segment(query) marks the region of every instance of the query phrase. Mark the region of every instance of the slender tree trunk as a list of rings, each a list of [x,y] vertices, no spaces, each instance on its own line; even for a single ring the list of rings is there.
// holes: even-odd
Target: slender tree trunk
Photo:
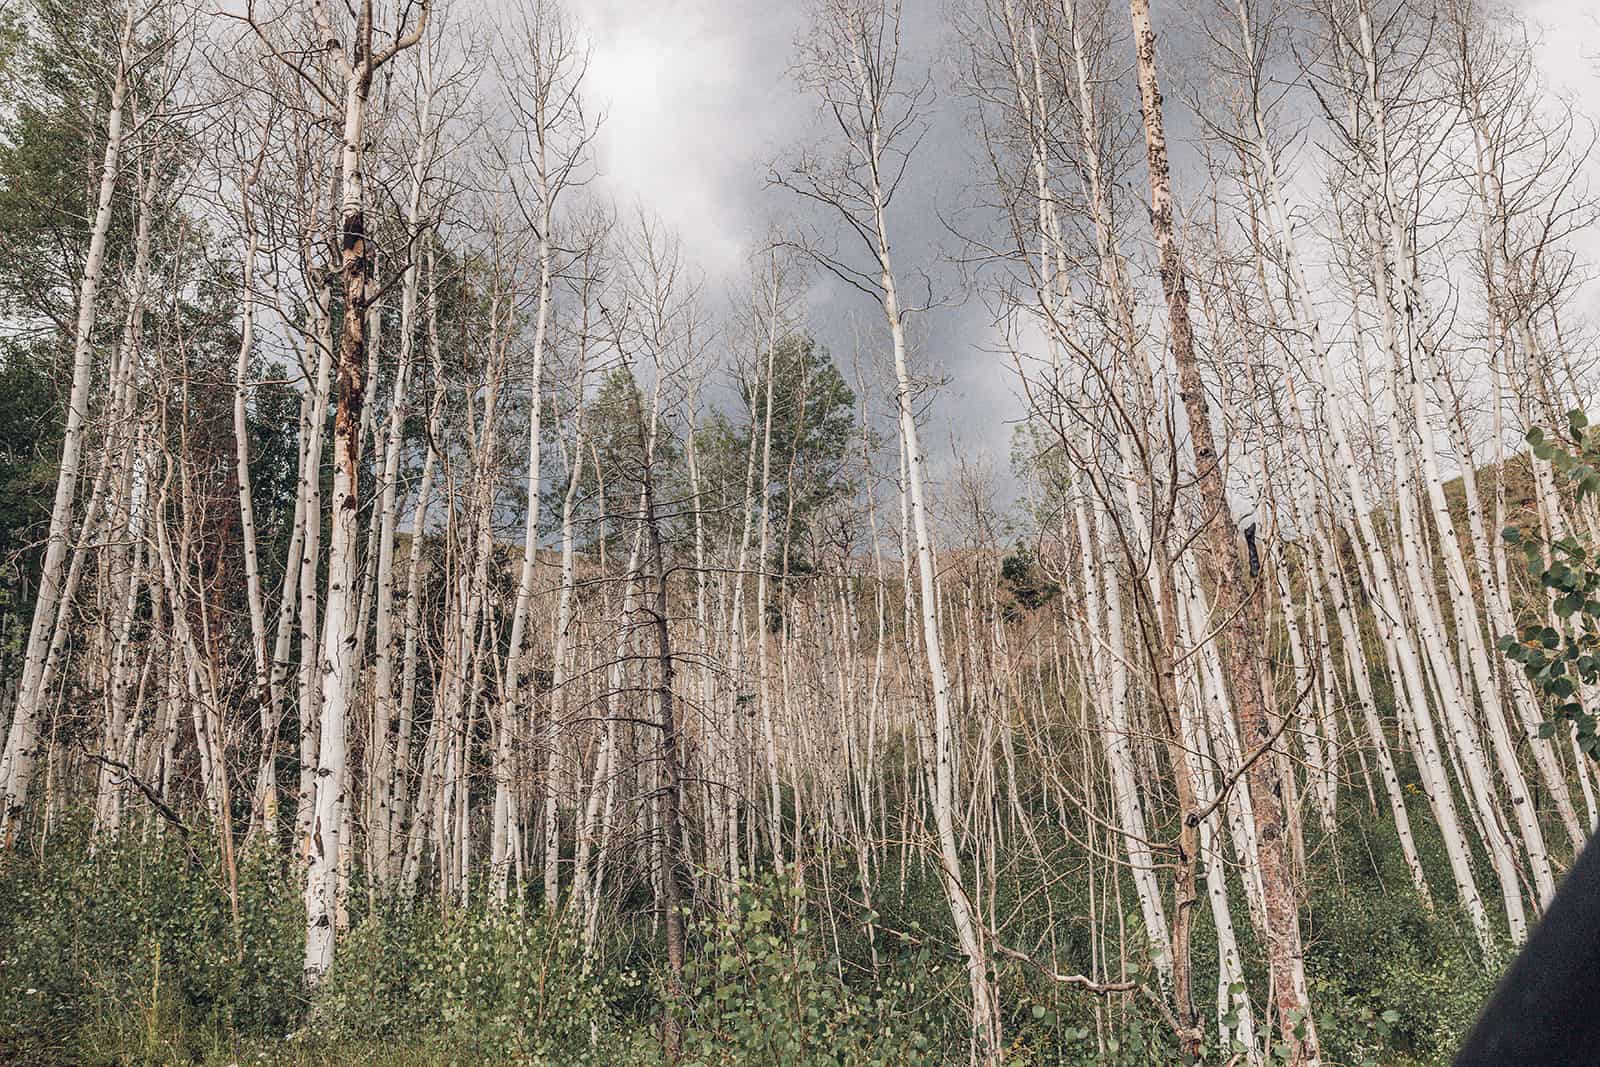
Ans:
[[[1195,454],[1201,503],[1208,516],[1204,542],[1219,589],[1217,609],[1221,617],[1233,619],[1227,628],[1228,667],[1234,686],[1234,704],[1243,734],[1253,746],[1270,745],[1273,733],[1263,704],[1257,653],[1264,645],[1259,586],[1247,573],[1235,547],[1230,508],[1212,432],[1210,410],[1195,348],[1185,273],[1174,227],[1172,192],[1148,0],[1130,0],[1151,190],[1151,220],[1160,256],[1160,274],[1168,306],[1171,348]],[[1321,1061],[1305,981],[1297,896],[1284,849],[1282,795],[1275,759],[1258,757],[1248,768],[1267,915],[1266,952],[1281,1039],[1287,1047],[1290,1065],[1314,1065]]]
[[[329,549],[327,606],[321,648],[320,726],[312,826],[312,850],[307,872],[307,939],[304,971],[308,985],[315,985],[333,962],[336,901],[347,785],[347,720],[358,668],[354,660],[357,643],[355,592],[358,575],[358,498],[361,424],[367,381],[368,314],[372,263],[367,239],[361,154],[371,70],[366,58],[358,55],[357,70],[349,79],[345,103],[342,164],[341,267],[344,283],[344,305],[337,363],[338,400],[335,418],[331,532]]]

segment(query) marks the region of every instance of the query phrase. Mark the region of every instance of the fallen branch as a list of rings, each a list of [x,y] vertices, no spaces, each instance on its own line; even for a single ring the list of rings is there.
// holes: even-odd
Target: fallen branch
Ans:
[[[1030,955],[1007,946],[995,939],[992,943],[996,951],[1001,955],[1029,965],[1055,983],[1080,988],[1093,995],[1101,997],[1130,992],[1142,995],[1155,1009],[1185,1048],[1198,1049],[1204,1036],[1198,1027],[1186,1027],[1181,1024],[1165,1001],[1146,984],[1133,980],[1110,982],[1097,981],[1083,974],[1070,974],[1059,972]]]

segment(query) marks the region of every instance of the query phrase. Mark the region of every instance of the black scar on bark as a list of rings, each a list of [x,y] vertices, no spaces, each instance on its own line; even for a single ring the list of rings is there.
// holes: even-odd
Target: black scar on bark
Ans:
[[[340,367],[340,420],[349,419],[352,427],[358,424],[364,403],[364,368],[366,341],[362,317],[366,311],[366,281],[369,270],[364,237],[364,212],[358,209],[345,215],[342,228],[341,247],[347,262],[345,266],[347,291],[346,314],[358,317],[345,325],[346,351]],[[353,474],[356,466],[359,433],[346,433],[347,461]],[[352,511],[357,505],[353,492],[340,505]]]
[[[357,342],[349,354],[349,366],[342,365],[340,375],[341,384],[339,421],[346,452],[345,459],[353,476],[356,471],[358,460],[359,438],[358,429],[364,404],[365,344]],[[341,503],[342,507],[353,510],[358,506],[353,490]]]
[[[364,213],[359,210],[345,215],[343,227],[342,250],[348,253],[354,251],[358,243],[364,241]]]

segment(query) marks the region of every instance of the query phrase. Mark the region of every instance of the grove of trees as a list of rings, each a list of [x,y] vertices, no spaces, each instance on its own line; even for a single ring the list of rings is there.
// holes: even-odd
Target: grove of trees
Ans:
[[[779,64],[816,109],[812,138],[779,153],[766,180],[776,227],[751,234],[745,280],[712,284],[664,222],[603,194],[584,5],[568,0],[247,0],[15,0],[0,19],[0,931],[0,1057],[35,1062],[241,1062],[247,1045],[312,1062],[1358,1064],[1442,1063],[1600,817],[1592,552],[1600,543],[1600,461],[1583,415],[1595,377],[1582,242],[1600,207],[1586,185],[1593,126],[1540,81],[1529,29],[1493,0],[959,0],[902,11],[899,0],[812,0],[807,31]],[[993,417],[941,396],[934,274],[992,319],[995,345],[970,354],[1019,397],[1008,476],[945,447],[951,423]],[[983,182],[949,207],[949,264],[917,260],[907,189],[929,164],[931,111],[956,101]],[[806,303],[825,284],[857,312],[850,353]],[[914,18],[948,19],[950,49],[924,56],[902,34]]]

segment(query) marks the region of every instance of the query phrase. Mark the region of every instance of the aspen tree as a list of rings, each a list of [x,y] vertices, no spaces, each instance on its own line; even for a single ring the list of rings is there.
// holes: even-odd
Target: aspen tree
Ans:
[[[510,642],[503,670],[501,745],[508,745],[514,705],[519,698],[537,562],[539,505],[542,477],[543,380],[551,307],[555,215],[558,199],[585,160],[585,148],[590,135],[578,95],[587,60],[575,46],[565,12],[548,0],[534,0],[520,12],[519,42],[524,51],[505,74],[523,157],[517,162],[531,171],[531,205],[514,173],[512,179],[518,205],[535,239],[536,281],[528,408],[527,506],[521,563],[510,625]],[[504,901],[513,833],[509,749],[499,754],[492,847],[492,890],[497,900]],[[544,843],[543,895],[546,908],[554,910],[558,901],[559,822],[554,777],[547,771],[543,817]],[[542,742],[550,768],[556,765],[557,720],[547,708]],[[530,731],[538,728],[536,702],[529,700]]]
[[[1243,734],[1255,744],[1271,747],[1271,729],[1261,702],[1257,656],[1262,630],[1260,600],[1234,546],[1231,512],[1212,435],[1210,410],[1195,350],[1184,265],[1174,229],[1171,183],[1155,59],[1155,38],[1147,0],[1130,0],[1149,167],[1151,220],[1161,259],[1160,273],[1169,309],[1170,343],[1194,451],[1207,525],[1204,534],[1210,565],[1220,586],[1219,612],[1230,618],[1229,672],[1234,684],[1234,704]],[[1283,847],[1283,816],[1276,763],[1272,758],[1256,758],[1249,768],[1258,850],[1267,914],[1266,947],[1280,1034],[1291,1064],[1315,1064],[1321,1060],[1306,987],[1296,896]]]
[[[1376,162],[1363,173],[1372,194],[1364,210],[1369,252],[1367,260],[1379,316],[1380,338],[1388,369],[1391,395],[1395,398],[1388,415],[1391,442],[1395,450],[1399,523],[1397,544],[1412,613],[1420,632],[1420,647],[1438,694],[1438,707],[1452,745],[1448,752],[1463,783],[1472,815],[1489,850],[1514,938],[1519,938],[1525,919],[1510,844],[1500,826],[1490,775],[1477,726],[1470,713],[1457,664],[1450,661],[1444,623],[1435,603],[1431,553],[1417,521],[1409,434],[1417,427],[1404,424],[1397,376],[1406,359],[1402,330],[1409,338],[1410,316],[1398,316],[1391,293],[1390,271],[1409,271],[1409,256],[1402,237],[1390,221],[1398,209],[1390,172],[1387,127],[1376,81],[1377,69],[1373,43],[1367,30],[1362,30],[1356,49],[1357,73],[1340,63],[1352,115],[1359,105],[1373,111],[1372,135]],[[1407,309],[1418,295],[1414,286],[1402,279],[1400,289]],[[1413,712],[1428,707],[1424,694],[1413,697]],[[1358,26],[1368,25],[1358,4],[1356,12]]]
[[[397,797],[394,787],[396,734],[400,731],[404,696],[397,690],[395,622],[396,550],[400,518],[400,467],[405,444],[405,421],[410,408],[408,394],[415,365],[421,286],[421,250],[430,239],[426,215],[430,207],[426,186],[439,151],[434,107],[438,86],[434,41],[422,42],[417,51],[420,78],[417,107],[417,142],[409,170],[409,185],[404,222],[411,246],[401,276],[401,304],[398,328],[400,349],[392,386],[392,400],[383,440],[379,495],[373,519],[377,525],[374,660],[372,719],[367,736],[367,852],[370,877],[382,886],[395,874],[391,869]],[[413,521],[411,561],[413,574],[425,523]],[[414,589],[407,589],[407,611],[413,610]],[[425,510],[427,490],[423,488],[418,509]]]
[[[1183,739],[1175,665],[1180,656],[1169,532],[1173,529],[1170,498],[1164,503],[1155,445],[1173,448],[1170,418],[1164,436],[1148,434],[1146,419],[1157,419],[1156,392],[1133,319],[1134,299],[1124,273],[1103,163],[1103,110],[1092,85],[1097,81],[1090,26],[1076,3],[1064,3],[1052,48],[1071,57],[1066,87],[1061,89],[1077,127],[1058,135],[1047,128],[1053,105],[1044,88],[1038,31],[1030,16],[1023,27],[1009,1],[1000,12],[1011,56],[1010,75],[1027,126],[1040,232],[1039,268],[1034,281],[1051,349],[1051,379],[1045,392],[1061,391],[1061,353],[1069,350],[1100,386],[1114,429],[1120,473],[1087,481],[1108,507],[1123,503],[1131,520],[1132,532],[1116,529],[1132,570],[1142,571],[1148,581],[1131,587],[1143,650],[1149,663],[1180,808],[1172,924],[1152,906],[1157,893],[1153,877],[1137,873],[1143,862],[1129,852],[1147,926],[1156,937],[1158,969],[1171,982],[1188,1044],[1196,1041],[1188,945],[1196,900],[1198,833],[1190,814],[1197,810],[1189,747]],[[1094,233],[1098,280],[1112,309],[1106,326],[1118,357],[1105,368],[1080,340],[1058,198],[1049,176],[1050,145],[1072,144]],[[1131,841],[1144,839],[1143,819],[1124,801],[1118,801]],[[1093,449],[1062,442],[1071,463],[1094,467]],[[1106,750],[1113,765],[1126,763],[1121,744]],[[1073,401],[1057,395],[1049,402],[1067,412]],[[1109,565],[1103,573],[1112,582],[1117,570]],[[1140,485],[1148,486],[1148,506],[1141,497]]]
[[[1471,593],[1464,559],[1444,494],[1432,429],[1418,366],[1431,362],[1425,299],[1416,275],[1414,255],[1404,228],[1392,174],[1386,106],[1380,83],[1376,45],[1365,0],[1359,0],[1356,7],[1360,57],[1365,73],[1365,96],[1373,122],[1374,164],[1379,221],[1386,227],[1388,259],[1396,275],[1398,295],[1405,318],[1403,337],[1417,340],[1409,355],[1411,417],[1419,448],[1424,486],[1448,579],[1445,585],[1456,617],[1457,633],[1465,639],[1471,671],[1469,676],[1477,687],[1498,769],[1509,791],[1513,815],[1519,826],[1539,896],[1546,899],[1553,893],[1553,878],[1544,840],[1508,731],[1506,717],[1500,701],[1499,684],[1489,664],[1476,605]],[[1393,337],[1394,355],[1399,360],[1401,331],[1387,324],[1391,312],[1382,257],[1376,255],[1374,269],[1386,339]],[[1519,940],[1517,907],[1510,906],[1511,889],[1508,881],[1505,889],[1514,940]],[[1478,759],[1463,753],[1470,774]],[[1401,500],[1402,516],[1406,515],[1406,500]]]
[[[892,257],[888,213],[909,149],[903,142],[915,125],[917,99],[895,86],[899,57],[900,6],[854,0],[827,0],[820,8],[804,80],[828,107],[851,156],[837,174],[807,163],[793,179],[778,179],[789,188],[828,207],[854,230],[873,264],[868,270],[857,270],[813,247],[806,250],[819,264],[867,292],[880,304],[892,342],[898,429],[905,460],[907,536],[914,539],[921,638],[933,700],[931,766],[924,769],[935,826],[939,875],[966,965],[972,999],[973,1056],[981,1063],[997,1063],[1003,1055],[999,1011],[983,935],[965,884],[955,825],[955,736],[939,621],[925,487],[924,458],[914,412],[914,385],[909,368],[906,316],[915,310],[901,304]],[[906,584],[908,621],[913,603],[909,573]]]
[[[336,32],[325,0],[311,0],[311,10],[321,49],[335,53],[344,84],[343,139],[340,160],[340,247],[344,302],[337,367],[338,399],[333,442],[335,450],[327,609],[323,626],[320,720],[311,851],[306,877],[307,927],[305,975],[308,986],[318,984],[333,959],[335,894],[342,844],[340,835],[348,785],[346,720],[358,666],[353,660],[356,642],[354,593],[357,574],[358,475],[361,422],[367,384],[368,311],[373,298],[372,245],[367,231],[365,177],[362,162],[368,104],[375,72],[404,50],[418,44],[426,28],[431,0],[423,0],[414,21],[381,50],[375,42],[374,0],[361,0],[349,50]]]
[[[246,392],[255,333],[255,271],[261,240],[254,223],[251,200],[265,161],[268,139],[264,133],[254,160],[241,168],[240,196],[242,221],[247,243],[241,267],[240,298],[241,322],[232,407],[236,474],[248,609],[250,618],[255,697],[259,707],[264,767],[275,729],[274,716],[279,701],[274,688],[275,674],[267,645],[266,617],[257,540],[257,528],[250,465],[249,433]]]
[[[575,514],[585,469],[587,442],[585,435],[586,372],[591,344],[591,312],[590,290],[598,279],[596,268],[589,264],[600,250],[602,234],[590,234],[579,262],[576,296],[580,307],[575,339],[576,357],[572,387],[571,440],[561,440],[562,452],[569,469],[561,509],[560,585],[555,622],[551,690],[551,718],[560,723],[565,717],[566,709],[574,704],[568,692],[574,673],[570,667],[576,611]],[[593,815],[603,782],[607,781],[613,736],[609,722],[602,727],[601,751],[596,755],[587,803],[581,813],[575,831],[577,850],[574,867],[573,897],[580,916],[587,905],[584,888],[588,873],[588,859],[594,836]]]
[[[750,413],[761,420],[760,505],[756,562],[756,613],[755,618],[758,666],[758,697],[768,782],[768,830],[774,865],[781,876],[785,871],[781,796],[778,774],[777,742],[772,710],[768,629],[772,480],[772,436],[775,363],[780,337],[784,283],[775,246],[768,250],[767,270],[763,276],[765,304],[758,312],[762,334],[761,343],[765,357],[760,389],[761,409]]]
[[[1513,334],[1502,276],[1514,270],[1510,218],[1501,173],[1515,157],[1548,153],[1541,121],[1530,122],[1532,143],[1524,147],[1511,123],[1490,122],[1488,109],[1512,110],[1533,120],[1524,98],[1533,67],[1525,45],[1491,24],[1475,0],[1460,0],[1447,6],[1447,20],[1452,30],[1448,77],[1458,87],[1460,110],[1465,114],[1472,140],[1472,191],[1480,217],[1478,243],[1484,286],[1491,397],[1491,441],[1494,495],[1494,532],[1505,526],[1505,446],[1502,352]],[[1461,475],[1479,580],[1494,628],[1501,634],[1516,632],[1510,605],[1504,545],[1498,535],[1487,533],[1472,462],[1461,464]],[[1540,715],[1532,689],[1521,672],[1510,670],[1511,705],[1523,727],[1542,781],[1552,799],[1574,849],[1587,835],[1575,815],[1569,786],[1550,740],[1539,736]],[[1457,454],[1464,456],[1466,431],[1458,405],[1452,427]],[[1530,455],[1530,461],[1543,467],[1542,461]]]
[[[1469,848],[1463,833],[1435,739],[1416,645],[1401,620],[1405,619],[1396,582],[1392,576],[1387,549],[1377,536],[1365,479],[1355,455],[1342,406],[1335,398],[1331,347],[1324,338],[1280,186],[1279,168],[1260,101],[1260,60],[1254,51],[1253,7],[1242,4],[1238,7],[1246,70],[1251,72],[1250,143],[1256,159],[1256,171],[1265,189],[1263,198],[1270,230],[1283,257],[1290,283],[1291,307],[1302,335],[1308,339],[1314,379],[1329,399],[1322,407],[1354,520],[1351,541],[1363,549],[1357,556],[1371,571],[1372,584],[1379,591],[1381,610],[1375,613],[1386,656],[1392,667],[1397,700],[1409,713],[1415,728],[1406,732],[1418,748],[1418,768],[1424,778],[1426,793],[1443,834],[1459,897],[1473,923],[1481,943],[1488,946],[1490,936],[1487,919],[1473,876]],[[1353,672],[1363,671],[1352,654]]]
[[[677,1002],[682,997],[685,948],[679,867],[683,860],[682,797],[683,777],[674,689],[676,665],[670,633],[668,576],[655,486],[661,371],[658,365],[651,410],[647,420],[641,409],[638,391],[633,392],[635,422],[641,455],[641,526],[644,531],[654,574],[653,601],[644,609],[654,630],[659,674],[655,696],[659,720],[661,763],[666,782],[659,794],[662,858],[659,874],[669,973],[668,1002],[663,1020],[663,1049],[669,1061],[677,1060],[682,1037]]]

